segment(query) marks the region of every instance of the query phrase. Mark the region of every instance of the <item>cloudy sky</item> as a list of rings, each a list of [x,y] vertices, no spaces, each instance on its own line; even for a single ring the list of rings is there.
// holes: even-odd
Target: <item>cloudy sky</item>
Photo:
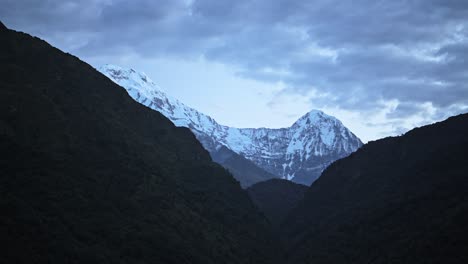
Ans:
[[[146,73],[168,93],[189,105],[213,117],[222,124],[239,127],[283,127],[291,125],[297,118],[312,109],[319,109],[337,117],[364,141],[400,134],[413,127],[437,121],[458,113],[468,112],[468,0],[357,0],[353,1],[337,0],[296,1],[288,0],[146,0],[138,1],[116,0],[1,0],[0,18],[8,27],[35,35],[97,67],[106,63],[127,66]]]

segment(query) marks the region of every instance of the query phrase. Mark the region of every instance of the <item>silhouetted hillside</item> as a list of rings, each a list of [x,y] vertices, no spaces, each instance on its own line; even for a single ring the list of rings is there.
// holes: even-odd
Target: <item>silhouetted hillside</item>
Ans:
[[[270,221],[275,229],[282,222],[287,215],[298,203],[298,202],[304,198],[304,194],[307,189],[307,186],[294,183],[290,181],[279,179],[273,179],[266,181],[257,183],[247,189],[248,192],[252,200]]]
[[[227,168],[240,183],[243,188],[246,188],[250,186],[255,183],[267,180],[278,177],[260,168],[251,161],[223,146],[216,150],[211,152],[210,154],[213,160],[214,161],[220,164],[225,168]]]
[[[208,154],[188,129],[176,127],[162,115],[141,105],[130,98],[125,91],[90,66],[36,38],[2,28],[0,33],[0,239],[2,246],[0,263],[256,263],[272,263],[276,259],[267,230],[267,222],[256,209],[246,193],[224,168],[212,162]]]
[[[450,118],[446,121],[415,129],[400,137],[387,138],[369,143],[348,157],[333,163],[309,189],[299,207],[295,209],[282,226],[288,242],[288,263],[468,263],[468,149],[468,113]]]

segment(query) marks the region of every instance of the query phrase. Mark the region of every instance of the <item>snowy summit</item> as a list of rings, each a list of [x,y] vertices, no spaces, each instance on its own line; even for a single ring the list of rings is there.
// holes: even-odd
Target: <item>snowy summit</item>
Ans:
[[[182,103],[178,100],[169,96],[164,92],[147,76],[134,70],[107,64],[98,69],[113,81],[126,89],[129,95],[138,102],[163,114],[177,126],[189,127],[209,153],[214,153],[223,146],[246,158],[264,170],[278,177],[299,183],[309,185],[318,178],[323,170],[332,162],[353,152],[361,146],[362,142],[337,119],[318,110],[313,110],[298,119],[291,127],[275,129],[265,128],[235,128],[221,125],[212,118]]]

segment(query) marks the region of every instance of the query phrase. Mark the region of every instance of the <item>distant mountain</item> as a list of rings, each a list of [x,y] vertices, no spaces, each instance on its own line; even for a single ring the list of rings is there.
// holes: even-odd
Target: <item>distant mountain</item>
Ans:
[[[4,28],[0,22],[0,239],[2,246],[0,263],[204,263],[276,263],[277,250],[269,233],[269,223],[256,209],[246,193],[224,168],[212,162],[208,153],[187,128],[176,127],[164,116],[139,104],[129,97],[126,91],[77,58],[64,53],[39,39]]]
[[[468,113],[450,118],[445,121],[415,129],[402,136],[382,139],[365,145],[349,156],[334,163],[326,169],[322,175],[307,191],[304,199],[283,223],[282,229],[287,242],[289,259],[285,263],[468,263],[468,148]]]
[[[210,153],[214,161],[219,163],[229,170],[236,179],[240,182],[241,186],[245,188],[256,182],[267,180],[278,176],[270,174],[241,155],[231,150],[226,149],[225,145],[219,143],[213,134],[226,128],[218,124],[215,120],[208,116],[201,113],[196,110],[185,105],[178,100],[169,96],[164,92],[147,76],[143,73],[137,72],[132,69],[125,69],[117,66],[109,65],[105,65],[98,70],[118,84],[125,88],[130,96],[138,102],[161,113],[171,120],[177,126],[190,128],[197,138]],[[224,152],[225,156],[229,151],[229,158],[222,158]]]
[[[281,179],[271,179],[271,180],[260,182],[253,185],[247,189],[250,197],[255,204],[266,216],[272,224],[276,230],[292,209],[297,206],[299,202],[303,199],[305,193],[308,188],[306,186]]]
[[[222,146],[211,152],[211,156],[213,160],[227,169],[234,175],[237,180],[239,180],[242,187],[245,188],[253,184],[258,182],[262,182],[269,179],[275,178],[276,176],[270,173],[269,173],[255,165],[253,162],[236,153],[224,146]]]
[[[348,155],[358,149],[362,144],[360,140],[342,124],[339,120],[320,111],[314,110],[308,113],[295,122],[291,127],[278,129],[259,128],[253,129],[242,129],[229,127],[218,124],[214,119],[185,105],[178,100],[167,95],[147,76],[132,69],[127,69],[112,65],[106,65],[98,69],[112,80],[126,89],[130,96],[140,103],[160,112],[174,122],[176,126],[189,127],[203,145],[212,155],[223,146],[244,157],[269,173],[279,178],[290,180],[302,184],[309,185],[319,177],[321,173],[331,162]],[[234,174],[244,187],[257,181],[244,182],[249,177],[242,176]],[[259,180],[265,180],[269,177],[258,177]]]

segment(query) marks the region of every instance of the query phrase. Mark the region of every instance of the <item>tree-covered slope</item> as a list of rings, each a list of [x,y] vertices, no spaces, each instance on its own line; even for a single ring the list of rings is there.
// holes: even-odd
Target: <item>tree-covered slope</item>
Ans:
[[[210,161],[210,157],[188,129],[176,127],[162,115],[132,100],[123,89],[77,58],[62,52],[39,39],[1,27],[0,32],[0,238],[2,246],[1,263],[241,263],[273,263],[275,258],[268,232],[267,222],[255,208],[247,194],[224,168]]]
[[[445,121],[413,130],[400,137],[387,138],[369,143],[348,157],[333,163],[307,191],[304,199],[283,224],[284,235],[288,242],[288,263],[468,263],[468,171],[468,113],[450,118]]]
[[[216,150],[212,151],[210,154],[213,160],[228,170],[240,183],[240,185],[244,188],[251,186],[256,183],[268,180],[277,177],[277,176],[267,172],[256,165],[251,161],[236,153],[224,146],[222,146]]]
[[[294,183],[293,182],[281,179],[271,179],[266,181],[257,183],[247,189],[249,195],[254,203],[266,216],[272,224],[274,228],[278,228],[281,223],[294,207],[302,200],[307,189],[307,186]]]

